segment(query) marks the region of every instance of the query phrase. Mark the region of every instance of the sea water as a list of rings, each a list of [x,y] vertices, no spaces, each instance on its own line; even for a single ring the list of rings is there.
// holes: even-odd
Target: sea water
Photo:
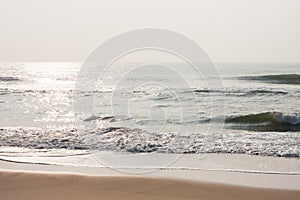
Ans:
[[[81,63],[61,63],[46,62],[42,63],[0,63],[0,146],[4,149],[8,147],[22,147],[26,151],[49,151],[55,149],[59,149],[146,153],[154,152],[165,153],[243,153],[247,154],[289,157],[300,157],[300,64],[284,63],[217,63],[218,73],[211,74],[201,70],[199,75],[180,63],[166,63],[167,69],[154,64],[140,67],[139,63],[111,66],[98,81],[98,86],[85,91],[75,92],[75,85]],[[90,106],[94,109],[84,113],[78,113],[78,107],[83,109]],[[208,87],[207,82],[213,82],[223,83],[217,87]],[[177,72],[173,74],[169,73],[169,69]]]

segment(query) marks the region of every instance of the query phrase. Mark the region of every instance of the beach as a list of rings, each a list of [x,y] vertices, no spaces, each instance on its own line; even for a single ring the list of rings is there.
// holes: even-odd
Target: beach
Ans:
[[[223,155],[209,155],[207,159],[199,162],[194,155],[183,156],[181,160],[169,167],[143,172],[141,169],[128,172],[115,169],[103,166],[97,166],[89,167],[82,165],[70,166],[71,161],[67,164],[48,164],[44,163],[36,164],[11,161],[0,161],[0,199],[12,200],[23,199],[74,199],[105,199],[109,200],[120,199],[200,199],[222,200],[237,199],[298,199],[300,194],[300,175],[298,170],[300,165],[297,159],[263,158],[256,156],[236,155],[232,157],[225,154]],[[263,173],[259,171],[253,172],[249,171],[239,172],[232,170],[217,170],[217,168],[206,170],[200,168],[200,164],[205,165],[218,161],[223,164],[222,168],[229,168],[232,161],[241,167],[250,163],[254,166],[258,164],[254,163],[259,160],[266,163],[262,168],[268,167],[270,171]],[[287,173],[282,173],[274,171],[275,165],[279,166],[289,172]],[[187,162],[191,165],[190,168],[183,168],[179,166]],[[78,161],[79,158],[73,159]]]
[[[247,0],[155,1],[76,1],[66,0],[36,1],[0,0],[0,200],[220,200],[300,200],[300,44],[299,40],[300,26],[300,1],[294,0]]]
[[[78,65],[70,63],[51,63],[47,65],[39,63],[27,63],[23,65],[3,65],[1,70],[7,73],[2,76],[0,92],[1,97],[0,134],[0,200],[65,199],[103,199],[107,200],[122,199],[166,199],[179,200],[183,199],[218,200],[251,199],[298,199],[300,195],[299,108],[294,106],[299,100],[299,90],[297,66],[289,66],[289,75],[280,68],[273,65],[266,66],[267,74],[283,74],[280,76],[256,74],[261,65],[255,65],[255,69],[237,71],[238,66],[223,66],[225,88],[206,88],[199,85],[189,88],[181,88],[171,83],[171,89],[176,95],[167,89],[154,86],[135,88],[123,88],[119,94],[114,92],[111,85],[102,85],[94,91],[74,91],[74,84],[78,70]],[[147,73],[137,71],[134,77],[136,82],[149,80],[148,74],[156,75],[151,69],[144,69]],[[123,98],[123,94],[130,95],[128,108],[133,113],[119,113],[125,106],[117,101]],[[95,98],[96,113],[86,112],[90,101]],[[154,82],[164,82],[167,78],[160,70]],[[181,121],[177,96],[183,106],[184,114]],[[111,75],[118,77],[116,70],[111,70]],[[123,86],[132,81],[126,77]],[[185,70],[183,66],[176,63],[175,67]],[[197,83],[197,77],[187,77]],[[171,78],[171,82],[177,83],[177,78]],[[215,108],[215,112],[209,112],[209,108]],[[295,77],[293,82],[288,82],[291,77]],[[19,76],[12,76],[11,71]],[[226,115],[224,112],[226,98]],[[217,77],[211,77],[213,82]],[[111,114],[111,109],[117,112]]]
[[[74,200],[85,199],[105,199],[109,200],[126,199],[165,199],[163,200],[171,199],[175,200],[188,199],[230,200],[237,199],[254,199],[258,200],[263,199],[299,199],[300,191],[277,190],[243,187],[227,185],[206,183],[204,182],[192,182],[179,180],[137,177],[84,176],[80,175],[39,173],[9,172],[0,172],[0,198],[10,200],[25,199],[43,199],[47,200],[58,199]]]
[[[254,69],[237,65],[222,66],[221,71],[224,76],[224,88],[207,88],[202,86],[197,78],[183,64],[173,64],[195,84],[190,87],[181,87],[178,83],[178,79],[154,66],[135,71],[131,77],[123,77],[119,89],[115,90],[112,83],[101,85],[94,90],[76,90],[75,84],[78,71],[78,63],[26,63],[0,66],[3,72],[0,78],[1,111],[0,120],[0,200],[67,199],[103,199],[107,200],[122,199],[166,199],[179,200],[183,199],[218,200],[251,199],[298,199],[300,195],[299,108],[294,106],[299,100],[299,76],[296,72],[298,66],[287,66],[284,71],[281,66],[271,64],[266,66],[264,73],[256,74],[262,65],[254,65]],[[131,88],[132,81],[138,84],[152,80],[157,83],[170,85],[170,89],[153,85]],[[120,75],[130,69],[124,68],[117,73],[118,66],[113,66],[108,76],[118,80]],[[218,77],[212,76],[207,79],[218,84]],[[88,109],[95,98],[95,112]],[[123,108],[128,108],[129,113],[123,113]],[[128,100],[129,104],[122,104]]]

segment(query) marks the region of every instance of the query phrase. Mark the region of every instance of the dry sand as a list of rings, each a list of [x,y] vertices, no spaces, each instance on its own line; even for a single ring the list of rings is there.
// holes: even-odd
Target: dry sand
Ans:
[[[233,186],[229,185],[200,182],[187,181],[161,178],[150,178],[134,176],[131,177],[127,176],[120,177],[110,176],[93,176],[69,174],[49,173],[17,172],[11,171],[0,171],[0,200],[55,200],[59,199],[68,200],[80,200],[84,199],[93,200],[100,199],[111,200],[130,199],[132,200],[137,199],[150,200],[170,199],[174,200],[191,199],[199,200],[203,199],[208,200],[216,200],[253,199],[257,200],[264,199],[270,199],[274,200],[279,199],[285,199],[294,200],[299,199],[300,195],[300,191],[285,190],[265,189],[250,187]]]

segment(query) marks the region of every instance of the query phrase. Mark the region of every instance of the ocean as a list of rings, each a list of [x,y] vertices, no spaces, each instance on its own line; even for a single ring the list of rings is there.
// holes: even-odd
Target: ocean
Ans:
[[[191,154],[214,153],[248,154],[281,157],[300,157],[300,64],[286,63],[217,63],[219,73],[200,78],[187,66],[180,63],[165,63],[168,69],[155,64],[144,66],[137,64],[113,65],[106,71],[96,87],[85,91],[74,91],[77,78],[81,63],[72,63],[39,62],[34,63],[0,63],[0,146],[1,156],[14,151],[23,152],[45,152],[53,150],[84,151],[103,151],[137,153],[187,153]],[[222,86],[207,87],[207,82],[213,83],[222,82]],[[88,112],[78,113],[86,107],[93,107]],[[178,77],[168,72],[176,68]]]

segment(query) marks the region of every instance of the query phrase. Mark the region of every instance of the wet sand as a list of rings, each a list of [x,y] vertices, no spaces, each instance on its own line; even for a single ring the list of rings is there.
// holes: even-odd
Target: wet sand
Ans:
[[[36,173],[28,172],[2,171],[0,174],[0,199],[11,200],[33,200],[37,199],[50,200],[56,199],[73,200],[80,200],[84,199],[95,200],[103,199],[108,200],[131,199],[157,200],[162,199],[168,200],[169,199],[176,200],[189,199],[202,200],[200,199],[211,200],[229,200],[252,199],[261,200],[270,199],[274,200],[289,199],[289,200],[298,199],[300,195],[300,191],[294,190],[263,189],[261,188],[237,186],[196,181],[179,180],[163,178],[153,178],[137,176],[95,176],[55,173]]]

